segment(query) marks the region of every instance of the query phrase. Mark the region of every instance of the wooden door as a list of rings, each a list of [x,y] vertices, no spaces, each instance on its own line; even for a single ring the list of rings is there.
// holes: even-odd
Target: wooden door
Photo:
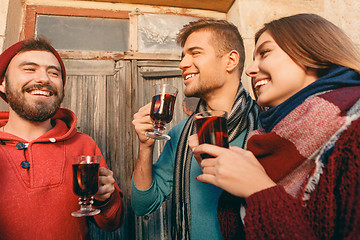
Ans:
[[[179,91],[175,106],[173,121],[167,126],[168,130],[187,116],[183,110],[183,83],[178,66],[178,61],[150,61],[128,60],[115,61],[105,60],[79,60],[75,61],[65,61],[68,74],[65,89],[65,98],[62,106],[74,111],[78,119],[77,126],[78,130],[91,136],[97,143],[109,167],[114,173],[115,179],[125,195],[124,201],[125,207],[125,217],[123,226],[117,231],[109,233],[98,228],[90,222],[90,231],[91,239],[111,240],[122,239],[171,239],[171,200],[166,202],[159,210],[147,216],[136,217],[131,207],[131,176],[136,162],[138,147],[138,140],[131,123],[134,114],[142,106],[151,101],[153,84],[162,82],[171,84],[177,87]],[[154,157],[155,162],[165,143],[164,141],[157,141],[155,146]]]
[[[180,121],[187,117],[187,116],[183,110],[183,103],[184,97],[183,92],[184,86],[180,71],[178,67],[179,62],[175,61],[134,61],[135,74],[134,78],[134,103],[134,107],[137,108],[146,104],[151,101],[152,93],[152,86],[157,83],[168,83],[178,88],[179,92],[176,100],[173,119],[167,126],[167,131],[177,124]],[[135,217],[136,233],[136,239],[143,240],[152,239],[156,240],[165,239],[171,239],[171,199],[166,202],[164,202],[160,209],[149,215],[141,217]],[[154,152],[154,161],[155,163],[164,146],[165,141],[156,141]],[[137,148],[136,151],[135,156],[137,156]],[[136,147],[137,145],[137,138],[136,140]]]
[[[97,228],[95,224],[89,222],[91,239],[107,240],[126,239],[134,239],[135,227],[133,223],[134,216],[130,202],[130,178],[133,167],[132,144],[133,135],[131,125],[132,114],[131,99],[131,61],[120,61],[117,63],[111,60],[75,60],[73,61],[65,61],[67,72],[67,80],[65,88],[65,97],[62,106],[71,109],[76,115],[78,120],[76,125],[78,130],[89,135],[95,140],[101,151],[109,167],[113,172],[117,183],[124,193],[125,217],[123,226],[116,231],[110,233]]]

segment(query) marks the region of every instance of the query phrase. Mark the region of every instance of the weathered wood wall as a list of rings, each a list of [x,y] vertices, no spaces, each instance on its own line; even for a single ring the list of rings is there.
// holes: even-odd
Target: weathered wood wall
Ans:
[[[167,126],[167,130],[171,129],[173,126],[186,117],[182,107],[184,86],[182,77],[166,77],[167,73],[172,75],[174,70],[178,70],[178,62],[166,61],[134,61],[134,63],[137,67],[137,71],[133,71],[138,75],[134,77],[134,87],[135,105],[137,108],[146,104],[151,100],[152,94],[152,86],[156,83],[168,83],[178,88],[179,92],[176,100],[174,114],[172,122]],[[159,210],[147,216],[141,217],[136,217],[135,225],[136,227],[136,239],[142,240],[149,239],[171,239],[171,198],[169,201],[165,202]],[[154,155],[154,163],[164,147],[165,141],[157,141],[155,146]],[[153,76],[159,76],[156,78],[143,78],[141,72],[145,72],[150,71],[154,73]]]
[[[73,110],[78,118],[77,129],[87,134],[94,138],[102,152],[110,169],[114,172],[115,179],[125,195],[124,201],[125,205],[125,217],[123,226],[118,230],[112,233],[108,233],[97,228],[94,224],[90,223],[92,239],[110,240],[121,239],[170,239],[170,224],[171,216],[169,204],[165,203],[159,211],[144,217],[136,217],[131,207],[130,182],[137,155],[138,145],[137,137],[131,123],[134,113],[142,106],[151,101],[153,84],[162,82],[171,84],[177,87],[179,91],[175,106],[173,121],[168,125],[169,129],[187,116],[183,111],[183,81],[179,74],[178,61],[152,61],[124,60],[123,61],[113,62],[114,68],[95,75],[92,68],[96,66],[96,61],[83,67],[79,67],[76,62],[70,63],[69,69],[76,69],[69,71],[65,92],[66,96],[62,106]],[[155,147],[154,160],[155,162],[165,143],[164,141],[157,141]],[[152,75],[151,79],[144,76]]]

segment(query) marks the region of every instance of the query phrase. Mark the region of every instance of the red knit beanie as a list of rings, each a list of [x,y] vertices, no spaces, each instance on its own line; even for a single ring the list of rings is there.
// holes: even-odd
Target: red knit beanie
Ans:
[[[14,56],[18,54],[20,50],[23,46],[24,41],[21,41],[16,43],[4,51],[0,56],[0,84],[2,84],[6,70],[10,62]],[[60,64],[61,68],[62,74],[63,85],[65,85],[66,77],[65,67],[63,62],[60,56],[56,50],[51,46],[50,46],[54,55],[58,60]],[[4,93],[0,92],[0,96],[7,102],[7,101],[6,97]],[[33,51],[31,50],[25,50],[28,51]],[[45,51],[43,50],[38,50],[41,51]]]

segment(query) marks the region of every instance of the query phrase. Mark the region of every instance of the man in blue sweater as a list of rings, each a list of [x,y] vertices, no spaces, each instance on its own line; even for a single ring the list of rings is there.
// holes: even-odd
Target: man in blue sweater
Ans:
[[[134,115],[133,124],[139,138],[140,143],[138,157],[132,179],[132,205],[136,215],[146,215],[158,209],[164,201],[168,200],[171,193],[173,198],[172,209],[173,218],[172,227],[172,239],[222,239],[219,223],[217,217],[217,206],[219,198],[223,190],[212,185],[198,182],[195,177],[201,174],[201,169],[192,155],[187,143],[188,136],[196,133],[194,124],[193,115],[182,121],[169,131],[171,138],[166,144],[162,153],[156,163],[152,164],[154,140],[147,137],[145,133],[153,130],[150,114],[150,103],[143,107]],[[229,113],[228,122],[229,137],[230,145],[243,147],[249,132],[258,128],[258,107],[247,91],[243,87],[240,79],[242,74],[245,56],[243,42],[236,26],[224,20],[202,19],[185,25],[178,35],[177,42],[183,47],[182,54],[182,59],[179,66],[186,86],[184,93],[186,97],[199,97],[200,101],[195,112],[210,110],[224,110]]]

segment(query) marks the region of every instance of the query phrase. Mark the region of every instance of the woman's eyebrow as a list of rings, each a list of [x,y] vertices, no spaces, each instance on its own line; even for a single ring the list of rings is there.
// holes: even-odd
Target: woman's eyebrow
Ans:
[[[272,41],[268,40],[259,45],[259,47],[257,48],[255,53],[259,53],[259,52],[264,46],[265,45],[271,43],[271,42]]]
[[[256,55],[260,53],[260,52],[264,47],[267,43],[268,44],[272,43],[272,41],[268,40],[266,41],[261,44],[254,50],[253,55],[253,60],[254,60]]]

